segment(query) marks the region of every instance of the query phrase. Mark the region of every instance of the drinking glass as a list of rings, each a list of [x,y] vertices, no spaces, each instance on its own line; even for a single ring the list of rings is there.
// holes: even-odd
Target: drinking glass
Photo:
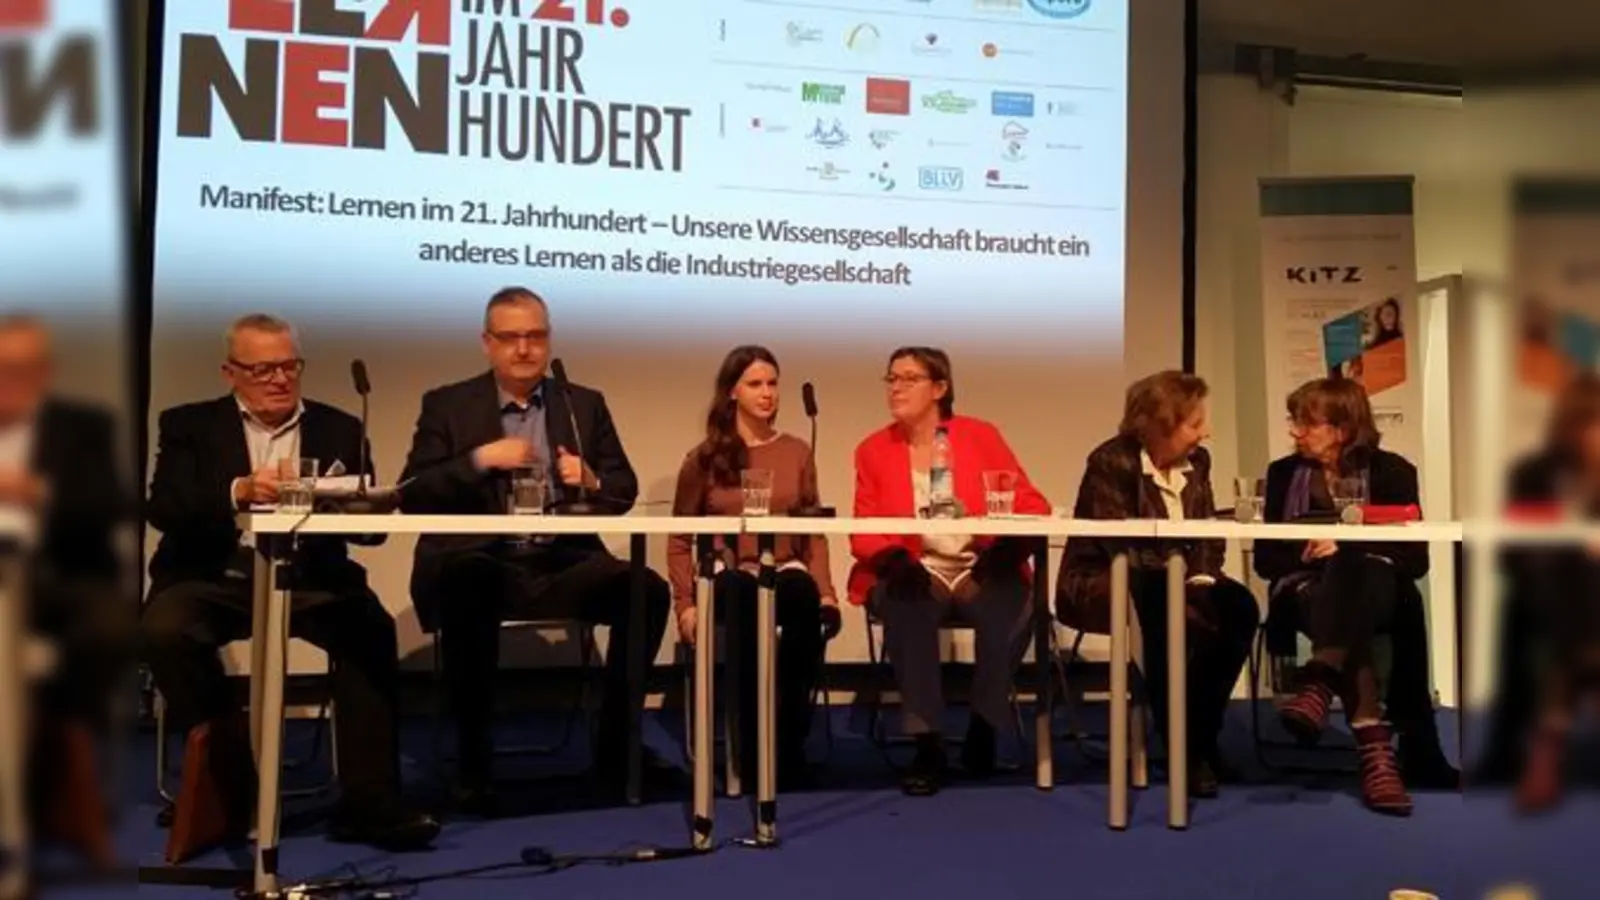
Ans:
[[[1264,518],[1264,505],[1265,483],[1264,479],[1239,476],[1234,479],[1235,504],[1234,509],[1236,521],[1240,523],[1261,523]]]
[[[314,506],[314,489],[319,469],[317,459],[302,457],[288,457],[280,460],[278,466],[279,483],[278,504],[280,511],[291,513],[309,512]]]
[[[743,499],[743,515],[749,517],[764,517],[769,515],[771,499],[773,474],[771,470],[759,469],[746,469],[741,472],[741,483]]]
[[[1361,524],[1363,517],[1363,507],[1367,501],[1367,486],[1366,479],[1361,477],[1345,477],[1335,479],[1329,484],[1330,492],[1339,521],[1344,524]]]
[[[542,467],[535,466],[518,468],[512,471],[510,495],[508,499],[509,513],[513,515],[542,515],[545,510],[548,476]]]
[[[1014,515],[1014,506],[1017,475],[1014,471],[983,471],[983,479],[985,494],[986,516],[992,518],[1006,518]]]

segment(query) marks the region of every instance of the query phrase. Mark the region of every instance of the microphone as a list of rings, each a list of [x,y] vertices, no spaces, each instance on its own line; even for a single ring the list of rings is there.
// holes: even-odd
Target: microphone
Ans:
[[[576,451],[580,459],[584,459],[584,450],[572,400],[572,396],[563,361],[558,358],[550,362],[550,372],[567,411]],[[599,508],[590,501],[587,488],[581,483],[578,488],[578,499],[571,501],[563,502],[552,507],[552,514],[572,516],[585,516],[602,514]]]
[[[367,467],[369,451],[369,395],[372,388],[364,360],[356,359],[351,362],[350,370],[353,386],[361,401],[360,430],[360,447],[358,451],[357,486],[354,495],[335,499],[329,505],[346,514],[367,514],[392,512],[398,505],[398,493],[394,491],[369,492]]]
[[[809,419],[811,433],[808,453],[811,471],[816,473],[816,462],[815,458],[818,424],[818,407],[813,383],[807,381],[802,386],[802,401],[805,414]],[[799,518],[834,518],[837,512],[831,507],[812,504],[791,510],[788,515]]]
[[[369,397],[371,386],[365,363],[360,358],[351,361],[351,375],[354,388],[361,400],[361,449],[359,453],[357,472],[357,497],[365,497],[367,492],[367,475],[366,470],[367,456]]]

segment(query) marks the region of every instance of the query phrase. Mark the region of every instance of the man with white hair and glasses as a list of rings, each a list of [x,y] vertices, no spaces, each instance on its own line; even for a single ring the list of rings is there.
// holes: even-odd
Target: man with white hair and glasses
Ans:
[[[157,451],[148,499],[147,520],[163,536],[149,565],[150,593],[141,620],[147,660],[171,717],[194,738],[194,729],[207,728],[209,752],[204,760],[186,759],[186,766],[207,765],[223,789],[227,837],[242,835],[252,817],[255,779],[247,721],[226,680],[217,649],[251,633],[253,551],[235,524],[235,514],[256,504],[276,503],[283,462],[315,459],[321,474],[337,462],[348,470],[373,471],[358,419],[336,408],[301,397],[301,376],[306,366],[292,327],[281,319],[257,313],[238,319],[228,331],[221,373],[230,390],[224,397],[169,408],[160,415]],[[368,586],[365,569],[350,558],[345,537],[305,536],[298,541],[290,632],[327,651],[330,659],[330,687],[340,727],[337,748],[342,797],[329,834],[334,839],[396,850],[425,848],[439,832],[438,823],[401,804],[397,736],[397,642],[394,621]],[[181,791],[174,816],[181,822],[191,798]]]

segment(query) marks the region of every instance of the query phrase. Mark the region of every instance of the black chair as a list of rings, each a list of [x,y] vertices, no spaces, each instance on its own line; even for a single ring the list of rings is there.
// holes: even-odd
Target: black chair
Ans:
[[[516,629],[566,628],[570,630],[577,640],[580,660],[580,687],[563,717],[561,735],[551,743],[531,743],[496,747],[494,753],[498,757],[534,756],[545,757],[559,755],[569,747],[578,722],[583,720],[587,733],[593,734],[591,691],[592,672],[599,654],[593,624],[571,619],[522,619],[502,622],[501,631]],[[443,682],[442,660],[440,650],[440,634],[437,630],[432,634],[431,665],[434,693],[432,740],[439,778],[446,779],[445,765],[455,758],[444,750],[444,728],[446,693]]]

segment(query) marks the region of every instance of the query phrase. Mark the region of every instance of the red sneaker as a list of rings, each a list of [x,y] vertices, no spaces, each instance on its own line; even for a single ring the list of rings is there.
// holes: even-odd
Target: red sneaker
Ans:
[[[1405,787],[1392,742],[1390,728],[1381,724],[1353,728],[1360,759],[1361,792],[1363,803],[1370,809],[1382,814],[1404,817],[1412,814],[1413,802]]]
[[[1315,746],[1320,740],[1326,726],[1334,695],[1331,683],[1334,673],[1320,666],[1308,665],[1302,672],[1302,685],[1297,693],[1279,708],[1280,724],[1302,745],[1308,747]]]

